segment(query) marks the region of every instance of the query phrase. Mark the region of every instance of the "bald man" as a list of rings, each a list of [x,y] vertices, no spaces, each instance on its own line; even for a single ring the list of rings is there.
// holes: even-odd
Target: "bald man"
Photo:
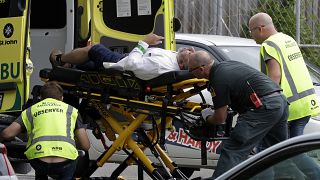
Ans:
[[[251,35],[256,42],[261,45],[260,55],[261,59],[261,71],[266,74],[283,89],[284,94],[287,98],[290,104],[289,109],[289,115],[288,119],[289,123],[289,137],[292,137],[302,135],[305,127],[311,116],[318,115],[320,110],[312,81],[297,43],[293,38],[283,33],[277,31],[270,16],[265,13],[257,13],[249,19],[249,28]]]
[[[222,62],[214,61],[210,55],[205,51],[197,51],[191,54],[189,61],[189,71],[196,77],[209,79],[208,89],[211,93],[214,107],[214,111],[210,108],[202,110],[202,117],[209,124],[221,124],[225,122],[227,115],[227,108],[230,107],[239,114],[236,125],[231,133],[230,139],[223,141],[220,157],[212,178],[216,178],[220,175],[246,159],[252,150],[258,143],[262,141],[270,146],[286,139],[287,139],[287,127],[288,105],[286,98],[282,95],[280,87],[264,74],[253,68],[247,65],[237,61],[224,61]],[[252,101],[250,96],[254,91],[261,101],[260,105]]]

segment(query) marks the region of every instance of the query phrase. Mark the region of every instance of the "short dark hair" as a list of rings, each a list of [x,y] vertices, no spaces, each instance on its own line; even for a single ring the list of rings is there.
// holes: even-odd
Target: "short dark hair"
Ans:
[[[63,90],[61,86],[59,85],[57,81],[48,81],[42,86],[40,91],[41,99],[51,98],[59,100],[62,100],[63,94]]]

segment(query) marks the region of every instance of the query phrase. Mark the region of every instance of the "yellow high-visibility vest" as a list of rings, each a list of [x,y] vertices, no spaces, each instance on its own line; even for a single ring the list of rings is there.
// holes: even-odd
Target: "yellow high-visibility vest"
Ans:
[[[291,37],[282,33],[278,33],[271,36],[266,40],[263,43],[260,50],[261,60],[261,71],[267,75],[268,70],[266,65],[264,61],[264,57],[268,54],[274,58],[280,64],[281,70],[281,75],[280,86],[283,90],[284,95],[286,96],[290,104],[289,107],[289,115],[288,120],[293,120],[301,118],[307,116],[314,116],[319,114],[320,110],[319,106],[311,78],[308,70],[306,66],[299,47],[295,40]]]
[[[78,156],[78,152],[75,145],[74,135],[74,131],[78,113],[77,109],[61,101],[50,98],[41,101],[22,112],[21,117],[26,128],[28,135],[27,149],[25,153],[26,157],[30,160],[31,159],[44,157],[51,156],[55,156],[62,157],[68,159],[75,160]]]

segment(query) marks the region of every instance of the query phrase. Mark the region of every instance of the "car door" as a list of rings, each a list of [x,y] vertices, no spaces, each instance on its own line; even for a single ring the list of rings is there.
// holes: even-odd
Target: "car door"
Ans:
[[[0,0],[0,25],[1,29],[0,38],[0,70],[1,68],[0,77],[0,112],[7,112],[20,111],[26,103],[29,93],[29,78],[32,71],[32,64],[29,58],[30,53],[29,42],[29,6],[29,0],[12,0],[8,1],[4,0]]]

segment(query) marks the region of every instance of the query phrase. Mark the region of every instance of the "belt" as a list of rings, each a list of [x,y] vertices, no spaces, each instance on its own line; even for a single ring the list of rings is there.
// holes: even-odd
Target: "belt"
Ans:
[[[265,98],[274,97],[282,94],[282,91],[275,91],[277,92],[273,92],[265,95],[260,98]]]

